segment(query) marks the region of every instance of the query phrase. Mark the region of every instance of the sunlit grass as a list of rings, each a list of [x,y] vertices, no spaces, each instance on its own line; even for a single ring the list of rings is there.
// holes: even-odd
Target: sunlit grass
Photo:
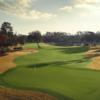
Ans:
[[[2,79],[0,83],[4,84],[3,85],[15,88],[28,89],[46,92],[50,93],[50,94],[58,97],[59,99],[60,100],[86,100],[99,100],[100,98],[100,94],[99,96],[100,90],[99,86],[100,84],[100,72],[87,69],[87,65],[89,64],[90,60],[85,58],[84,56],[84,52],[85,52],[89,49],[86,47],[66,47],[52,46],[44,44],[41,44],[42,49],[36,49],[39,51],[38,52],[34,54],[30,54],[20,57],[18,57],[15,61],[15,62],[17,65],[18,66],[14,69],[8,71],[1,76],[0,77]],[[36,45],[34,44],[29,44],[25,45],[25,48],[37,48]]]

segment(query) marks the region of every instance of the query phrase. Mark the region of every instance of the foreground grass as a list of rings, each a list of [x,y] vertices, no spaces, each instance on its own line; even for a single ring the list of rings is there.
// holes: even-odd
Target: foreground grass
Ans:
[[[15,88],[28,89],[39,91],[47,92],[51,94],[52,95],[56,96],[61,100],[99,100],[100,98],[100,72],[87,69],[86,67],[87,65],[90,61],[84,57],[83,53],[88,50],[88,48],[78,47],[65,47],[51,46],[42,44],[42,48],[40,49],[38,53],[25,55],[26,56],[18,57],[15,61],[15,62],[17,65],[17,67],[13,69],[8,71],[0,76],[0,80],[1,78],[0,84],[11,87]],[[37,47],[32,45],[34,44],[29,44],[24,47],[26,48],[30,48]]]

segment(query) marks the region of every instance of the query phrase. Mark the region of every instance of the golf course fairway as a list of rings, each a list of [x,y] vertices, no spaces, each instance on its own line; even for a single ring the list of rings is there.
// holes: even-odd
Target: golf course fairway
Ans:
[[[0,84],[6,87],[9,87],[19,89],[28,90],[45,92],[49,94],[58,98],[58,100],[99,100],[100,98],[100,71],[98,71],[92,70],[87,67],[91,60],[86,58],[85,58],[84,54],[87,50],[88,52],[88,47],[74,47],[68,46],[70,47],[65,46],[65,47],[41,44],[41,48],[36,50],[39,52],[33,53],[29,53],[29,54],[18,57],[14,60],[14,62],[16,65],[16,67],[11,69],[6,72],[2,74],[0,74]],[[24,48],[36,48],[34,44],[26,44]]]

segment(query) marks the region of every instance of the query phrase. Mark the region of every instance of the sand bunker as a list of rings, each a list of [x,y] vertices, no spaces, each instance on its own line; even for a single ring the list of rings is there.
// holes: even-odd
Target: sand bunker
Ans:
[[[97,48],[96,50],[89,50],[89,51],[85,53],[85,57],[90,58],[91,58],[95,57],[100,56],[100,51],[99,53]]]
[[[88,65],[88,68],[96,70],[100,70],[100,47],[95,47],[97,48],[92,47],[92,49],[91,47],[89,51],[85,53],[85,57],[90,58],[92,58],[92,62]]]
[[[39,92],[25,91],[12,89],[1,87],[0,88],[0,100],[57,100],[55,97],[51,96],[47,95],[49,94]]]
[[[6,72],[8,70],[17,66],[15,65],[17,64],[13,63],[13,62],[16,57],[28,54],[28,53],[32,53],[37,52],[37,50],[31,49],[24,49],[26,50],[19,51],[8,53],[8,55],[2,56],[0,58],[0,73]]]
[[[100,70],[100,55],[99,57],[95,57],[89,65],[89,68],[96,70]]]

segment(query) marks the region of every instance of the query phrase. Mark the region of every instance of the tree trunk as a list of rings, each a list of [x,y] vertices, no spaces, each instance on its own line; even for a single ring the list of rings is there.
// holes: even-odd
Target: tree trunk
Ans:
[[[37,42],[37,47],[40,48],[39,42]]]

